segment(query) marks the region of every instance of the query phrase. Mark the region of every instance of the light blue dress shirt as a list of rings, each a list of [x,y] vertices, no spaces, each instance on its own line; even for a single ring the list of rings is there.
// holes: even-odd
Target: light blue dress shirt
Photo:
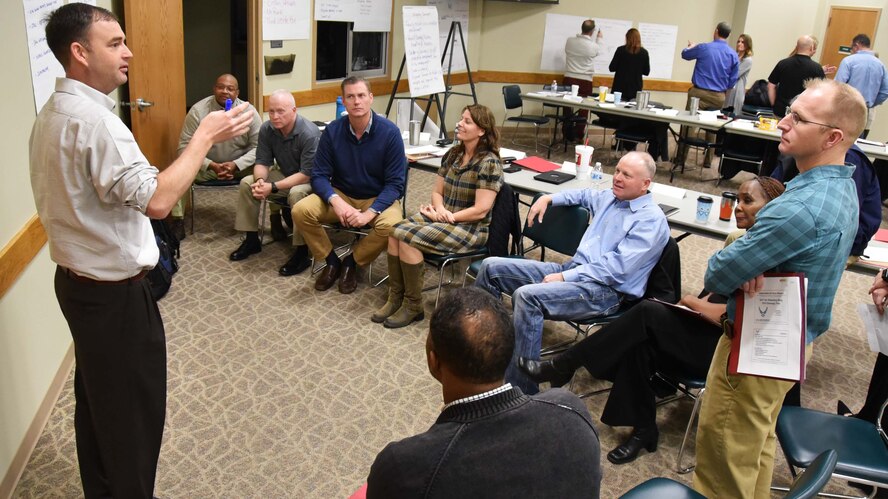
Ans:
[[[876,57],[872,51],[861,50],[856,53],[846,57],[840,64],[835,77],[835,81],[847,83],[860,91],[866,102],[868,109],[879,105],[888,99],[888,71],[880,60]]]
[[[621,201],[615,197],[612,190],[601,191],[583,189],[560,192],[552,195],[552,205],[582,205],[591,211],[593,220],[584,234],[576,253],[570,261],[566,263],[562,274],[566,282],[594,281],[608,286],[630,298],[640,298],[644,293],[650,272],[656,264],[669,238],[670,233],[665,215],[649,193],[630,201]]]

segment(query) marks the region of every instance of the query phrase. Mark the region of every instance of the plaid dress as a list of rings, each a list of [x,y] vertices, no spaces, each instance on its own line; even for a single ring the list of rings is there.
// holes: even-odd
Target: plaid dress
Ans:
[[[411,216],[395,225],[392,236],[399,240],[403,241],[425,253],[444,254],[475,250],[483,247],[487,240],[489,226],[493,210],[491,209],[481,221],[455,224],[432,222],[420,213]],[[477,189],[486,189],[498,192],[503,182],[502,164],[499,157],[491,153],[471,162],[465,167],[461,167],[461,157],[457,157],[450,151],[442,159],[442,165],[438,171],[438,175],[444,178],[443,204],[446,209],[454,213],[473,206]]]

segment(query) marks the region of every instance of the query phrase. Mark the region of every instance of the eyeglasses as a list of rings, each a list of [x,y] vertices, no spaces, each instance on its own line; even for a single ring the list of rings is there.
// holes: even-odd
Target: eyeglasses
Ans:
[[[839,127],[832,125],[813,121],[804,119],[796,112],[787,107],[786,110],[786,116],[790,117],[794,126],[800,123],[814,124],[828,128],[839,128]]]

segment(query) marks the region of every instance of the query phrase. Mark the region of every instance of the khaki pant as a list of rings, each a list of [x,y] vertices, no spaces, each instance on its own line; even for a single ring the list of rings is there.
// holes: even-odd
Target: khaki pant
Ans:
[[[763,499],[771,497],[770,492],[776,446],[776,423],[785,395],[794,386],[793,382],[754,376],[728,374],[728,360],[732,341],[724,334],[717,345],[706,381],[706,388],[700,411],[696,442],[696,467],[693,479],[693,488],[710,499],[724,498],[737,499],[752,498]],[[806,349],[806,362],[810,357],[813,345],[809,344]]]
[[[686,102],[686,110],[690,110],[690,101],[692,97],[696,97],[700,99],[699,106],[699,110],[720,110],[724,107],[726,92],[715,92],[694,87],[688,89],[688,98]],[[677,165],[684,164],[687,156],[687,146],[683,144],[678,144],[675,157],[673,163]],[[680,128],[680,137],[686,137],[696,134],[697,129],[692,127],[684,126]],[[711,150],[706,153],[703,163],[708,165],[711,161]],[[707,141],[714,142],[714,132],[706,132]]]
[[[255,182],[254,177],[250,175],[242,179],[239,188],[238,199],[235,222],[235,229],[244,232],[258,232],[259,221],[258,220],[261,201],[253,197],[250,185]],[[301,200],[312,193],[310,184],[300,184],[287,189],[280,189],[278,193],[270,195],[269,198],[286,199],[289,206],[294,207]],[[280,169],[276,167],[269,169],[267,182],[277,182],[285,178]],[[294,227],[292,239],[292,246],[304,245],[305,241],[300,231]]]
[[[202,171],[199,170],[194,181],[196,183],[214,180],[218,180],[218,177],[212,169],[207,168],[206,170]],[[184,218],[184,211],[185,197],[179,199],[172,209],[170,214],[174,218]],[[251,166],[243,170],[237,170],[234,174],[234,179],[237,180],[244,178],[248,175],[252,175],[254,167]]]
[[[333,245],[321,224],[325,223],[330,224],[338,222],[338,218],[333,208],[316,195],[310,195],[292,207],[292,215],[294,224],[303,235],[315,260],[324,260],[333,249]],[[353,245],[352,250],[353,257],[358,265],[365,266],[372,262],[386,248],[388,238],[392,231],[395,224],[404,219],[400,203],[396,200],[392,205],[378,215],[370,224],[368,235],[362,238]],[[334,189],[337,194],[351,206],[363,211],[369,209],[376,198],[364,199],[357,199],[349,197],[338,190]]]

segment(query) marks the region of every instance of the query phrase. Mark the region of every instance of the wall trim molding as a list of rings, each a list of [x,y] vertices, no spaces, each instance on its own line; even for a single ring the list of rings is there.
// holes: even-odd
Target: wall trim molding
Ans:
[[[478,83],[528,84],[542,85],[551,83],[553,79],[560,81],[563,75],[559,73],[538,73],[495,71],[482,70],[473,72],[473,82]],[[292,92],[298,108],[333,103],[340,94],[339,85],[329,85],[308,90]],[[684,81],[653,79],[644,79],[644,90],[685,93],[692,86],[691,82]],[[394,81],[387,81],[375,79],[370,81],[374,88],[374,96],[378,98],[386,98],[391,92]],[[459,85],[468,84],[468,76],[465,72],[451,74],[450,85]],[[609,76],[594,76],[594,86],[602,85],[612,86],[613,78]],[[405,77],[399,82],[398,93],[409,92],[409,85]],[[267,108],[269,95],[264,95],[263,100],[263,109]]]
[[[47,241],[47,235],[36,212],[20,231],[0,250],[0,298],[2,298],[41,249]]]
[[[72,341],[56,373],[23,438],[21,443],[12,460],[0,484],[0,498],[5,499],[11,498],[41,435],[48,421],[57,401],[74,365],[74,346]]]

